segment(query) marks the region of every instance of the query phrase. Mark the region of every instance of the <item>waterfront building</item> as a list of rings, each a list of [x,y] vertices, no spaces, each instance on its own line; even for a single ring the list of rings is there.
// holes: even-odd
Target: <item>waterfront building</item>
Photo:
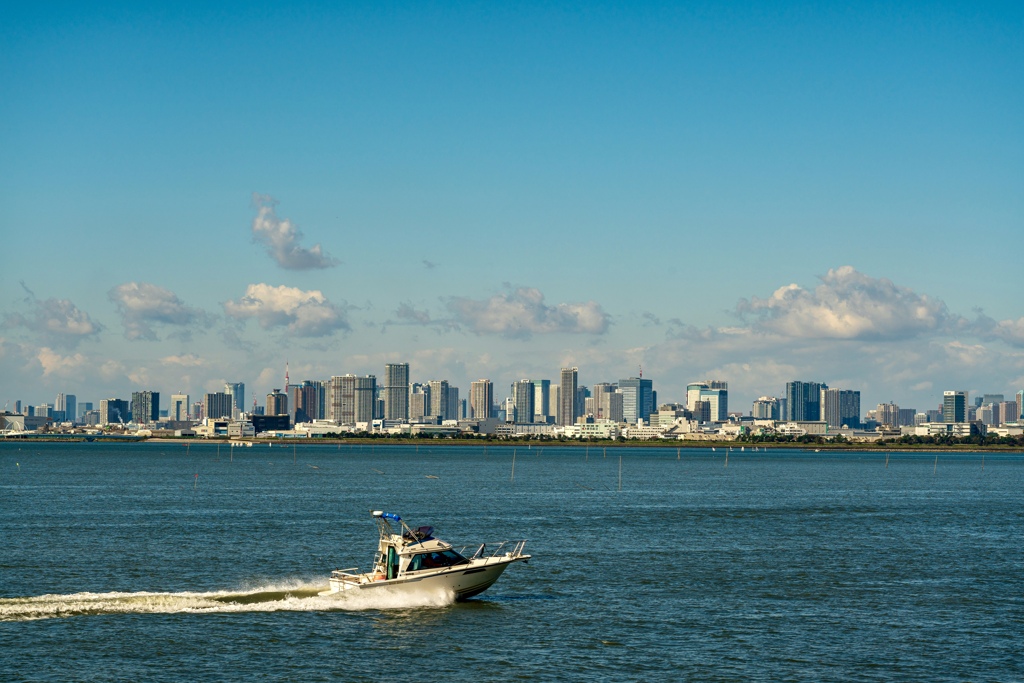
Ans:
[[[943,392],[942,422],[949,423],[961,423],[967,421],[968,391],[962,391],[952,390]]]
[[[825,384],[816,382],[791,381],[786,384],[787,409],[783,419],[790,422],[797,421],[810,421],[815,422],[821,420],[821,390],[829,388]]]
[[[128,401],[114,398],[100,400],[100,409],[99,422],[101,425],[116,424],[123,424],[129,422],[131,418],[130,411],[130,405]]]
[[[395,420],[406,421],[409,416],[409,363],[390,363],[385,365],[385,372],[383,390],[384,413],[383,418],[387,420]]]
[[[138,424],[147,424],[156,423],[159,419],[159,392],[148,391],[132,392],[131,405],[132,420]]]
[[[618,382],[618,391],[622,394],[623,412],[623,421],[635,425],[640,419],[649,420],[651,413],[655,411],[652,380],[634,377],[620,380]]]
[[[409,415],[409,420],[420,420],[426,417],[430,414],[430,389],[428,385],[424,385],[417,383],[411,384]]]
[[[189,395],[179,393],[171,395],[168,416],[169,421],[176,422],[189,421],[189,407],[190,399]]]
[[[559,390],[557,423],[561,425],[573,425],[578,415],[576,406],[578,382],[578,367],[562,368],[560,374],[560,385]]]
[[[224,392],[205,393],[202,408],[202,417],[210,420],[214,420],[232,417],[233,407],[232,397]]]
[[[528,379],[522,379],[511,384],[513,413],[510,420],[508,415],[506,415],[506,422],[525,423],[531,423],[534,421],[535,407],[535,390],[533,382]]]
[[[875,419],[881,426],[890,430],[899,427],[899,406],[891,402],[878,405],[875,411]]]
[[[751,416],[756,419],[769,420],[774,420],[779,421],[782,417],[779,407],[779,399],[774,397],[762,396],[754,401],[751,412]]]
[[[533,380],[534,390],[534,416],[533,421],[540,423],[547,423],[550,416],[552,416],[551,409],[551,385],[550,380],[546,379],[540,380]]]
[[[316,420],[323,419],[324,393],[325,382],[304,379],[301,384],[292,385],[291,403],[293,407],[292,424],[307,423]]]
[[[447,415],[446,419],[451,420],[456,420],[460,418],[459,405],[460,405],[459,392],[458,387],[450,386],[449,385],[447,393]]]
[[[70,394],[58,393],[54,405],[54,419],[58,422],[75,422],[77,417],[76,395]]]
[[[88,412],[95,411],[93,402],[77,402],[77,408],[79,421],[83,421],[84,416]]]
[[[488,379],[480,379],[471,383],[470,404],[470,418],[479,420],[491,418],[493,402],[493,383]]]
[[[448,396],[449,384],[447,380],[433,380],[428,383],[429,389],[429,405],[430,407],[428,415],[432,417],[439,417],[442,421],[449,418],[448,409]]]
[[[231,417],[235,420],[240,414],[245,411],[245,385],[241,382],[225,383],[224,388],[224,393],[231,397],[232,411]]]
[[[284,415],[288,415],[288,399],[287,394],[282,392],[278,389],[274,388],[271,393],[267,394],[266,401],[266,409],[265,413],[267,416]]]

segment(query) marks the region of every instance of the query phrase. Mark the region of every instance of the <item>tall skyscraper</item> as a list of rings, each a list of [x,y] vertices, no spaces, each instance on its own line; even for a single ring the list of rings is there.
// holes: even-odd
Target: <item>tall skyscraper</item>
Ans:
[[[791,381],[786,384],[786,414],[784,419],[788,421],[821,421],[821,390],[829,388],[825,384],[814,382]]]
[[[578,381],[578,367],[562,368],[560,374],[559,399],[557,422],[561,425],[574,425],[578,416],[576,408]]]
[[[493,404],[493,383],[488,379],[481,379],[471,383],[470,404],[470,417],[478,420],[490,418]]]
[[[130,418],[130,406],[129,402],[121,399],[111,398],[101,400],[99,422],[102,425],[127,423]]]
[[[429,415],[433,417],[438,417],[442,420],[448,419],[448,394],[449,384],[447,380],[433,380],[428,383],[430,398],[430,410]]]
[[[176,422],[189,420],[189,405],[190,399],[188,394],[171,394],[168,420]]]
[[[135,423],[140,424],[147,424],[156,423],[159,419],[159,392],[145,391],[132,393],[131,406],[132,418]]]
[[[709,404],[710,415],[709,420],[723,422],[728,420],[728,382],[720,380],[703,380],[695,382],[687,384],[687,391],[686,408],[692,412],[697,410],[697,401],[703,401]]]
[[[860,414],[860,392],[852,390],[833,389],[825,387],[820,391],[820,419],[824,421],[832,428],[857,428],[861,425]],[[886,409],[886,415],[892,422],[883,424],[899,425],[899,406],[892,406]]]
[[[214,420],[228,418],[232,418],[233,408],[233,402],[231,396],[223,392],[205,393],[202,409],[203,417]]]
[[[376,377],[372,375],[362,377],[349,374],[342,376],[331,377],[330,402],[331,408],[328,418],[340,424],[354,424],[358,422],[371,422],[374,416],[374,407],[376,395]]]
[[[623,395],[623,421],[635,425],[639,419],[647,421],[656,408],[653,404],[653,385],[652,380],[634,377],[626,379],[619,379],[618,384],[618,391]]]
[[[965,422],[967,417],[968,391],[944,391],[943,398],[943,422],[950,423]]]
[[[324,382],[305,380],[300,384],[292,386],[293,423],[304,423],[323,418],[322,407],[324,403],[323,394]]]
[[[891,402],[886,404],[878,404],[875,413],[877,422],[886,427],[893,429],[899,427],[899,406]]]
[[[427,416],[430,414],[430,386],[414,383],[411,385],[409,407],[409,420],[418,420]]]
[[[533,423],[535,410],[534,406],[535,390],[533,382],[528,379],[523,379],[512,383],[511,388],[513,408],[513,415],[506,415],[506,422],[526,423]]]
[[[779,400],[774,397],[762,396],[754,401],[751,413],[752,417],[756,419],[775,420],[781,419]]]
[[[56,398],[54,407],[55,419],[60,421],[75,422],[77,419],[77,403],[76,396],[72,394],[59,393]]]
[[[459,409],[460,400],[459,399],[459,387],[449,386],[447,392],[447,420],[456,420],[460,418]]]
[[[406,420],[409,416],[409,363],[393,363],[385,365],[385,371],[383,392],[384,404],[384,419],[391,420]]]
[[[288,415],[288,404],[287,395],[275,387],[271,393],[267,394],[265,408],[266,415]]]
[[[245,399],[245,385],[240,381],[235,383],[225,383],[224,393],[231,397],[232,405],[232,418],[237,417],[239,413],[244,412],[246,408]]]
[[[548,422],[548,417],[552,415],[551,411],[550,398],[551,391],[550,380],[546,379],[540,380],[533,380],[534,390],[534,422],[543,423]]]

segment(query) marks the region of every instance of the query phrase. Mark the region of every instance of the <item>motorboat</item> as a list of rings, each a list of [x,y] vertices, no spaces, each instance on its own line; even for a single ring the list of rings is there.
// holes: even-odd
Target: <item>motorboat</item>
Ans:
[[[434,537],[434,527],[422,526],[413,529],[397,514],[378,510],[370,512],[378,530],[379,540],[372,571],[360,573],[357,568],[333,570],[329,580],[329,589],[319,594],[324,595],[339,594],[352,591],[391,589],[405,592],[432,591],[450,591],[457,600],[465,600],[482,592],[491,586],[511,563],[528,561],[532,556],[523,553],[526,540],[508,541],[495,544],[480,544],[470,555],[466,548],[456,549],[449,543]]]

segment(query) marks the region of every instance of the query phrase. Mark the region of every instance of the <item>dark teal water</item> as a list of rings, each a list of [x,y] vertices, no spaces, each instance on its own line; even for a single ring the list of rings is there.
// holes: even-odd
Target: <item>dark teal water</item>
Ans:
[[[769,456],[721,452],[660,450],[515,449],[504,448],[306,446],[240,449],[213,446],[2,443],[0,447],[0,680],[252,681],[513,680],[1005,681],[1024,680],[1024,463],[1019,456],[985,456],[913,455],[849,454],[778,452]],[[397,512],[415,525],[433,524],[441,537],[461,545],[526,537],[533,561],[512,566],[494,587],[469,603],[450,604],[441,597],[349,602],[316,596],[332,568],[368,565],[376,543],[371,507]]]

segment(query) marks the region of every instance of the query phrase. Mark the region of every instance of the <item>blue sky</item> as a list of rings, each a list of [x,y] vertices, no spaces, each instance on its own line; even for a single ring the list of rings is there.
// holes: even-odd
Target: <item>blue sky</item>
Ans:
[[[141,389],[198,394],[238,380],[260,396],[280,384],[286,357],[294,380],[382,372],[384,362],[408,360],[416,381],[447,378],[467,392],[469,381],[487,376],[503,387],[519,377],[556,378],[561,365],[579,365],[584,385],[631,376],[641,364],[664,400],[681,399],[685,382],[710,376],[729,380],[734,410],[796,378],[862,390],[865,408],[889,399],[920,410],[939,403],[943,388],[1009,393],[1024,388],[1024,320],[1020,247],[1024,209],[1024,9],[1014,4],[633,4],[480,3],[193,5],[39,4],[7,10],[0,32],[0,398],[50,403],[58,390],[95,401]]]

